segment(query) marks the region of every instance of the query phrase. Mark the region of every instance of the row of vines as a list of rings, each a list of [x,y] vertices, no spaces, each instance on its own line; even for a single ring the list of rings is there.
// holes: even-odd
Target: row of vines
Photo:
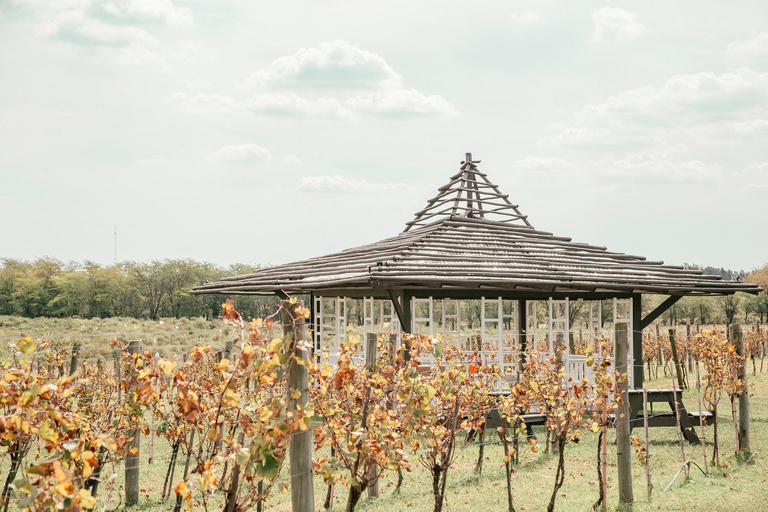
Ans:
[[[327,488],[327,508],[336,489],[347,488],[346,510],[353,511],[367,488],[374,486],[385,471],[397,472],[400,483],[417,463],[428,469],[436,512],[444,507],[447,484],[460,435],[476,436],[482,429],[488,410],[497,409],[504,424],[496,430],[503,448],[508,508],[514,511],[514,466],[522,450],[538,451],[539,443],[526,432],[523,414],[543,414],[546,422],[546,448],[559,456],[548,510],[552,511],[564,480],[567,444],[599,432],[603,455],[597,454],[601,482],[597,505],[606,506],[607,465],[599,461],[605,458],[606,433],[619,403],[618,391],[625,378],[611,369],[609,341],[588,349],[595,383],[574,382],[565,375],[560,358],[529,352],[521,364],[521,376],[507,396],[494,394],[499,371],[434,339],[408,334],[399,350],[394,350],[386,336],[378,339],[375,354],[366,364],[359,361],[360,341],[351,336],[342,344],[337,365],[319,364],[307,357],[312,347],[301,336],[283,336],[276,315],[288,313],[290,332],[302,333],[301,325],[310,312],[292,300],[285,300],[273,317],[245,322],[228,301],[221,318],[232,326],[235,354],[218,355],[208,346],[195,347],[184,361],[173,361],[114,342],[122,354],[115,372],[99,363],[84,362],[73,373],[67,372],[63,353],[44,340],[23,339],[14,345],[14,360],[3,363],[0,385],[0,443],[4,454],[3,512],[13,506],[26,510],[117,510],[125,504],[117,475],[138,463],[136,436],[151,435],[166,440],[171,454],[160,498],[176,510],[264,510],[271,496],[288,487],[280,475],[288,471],[286,460],[292,435],[308,432],[314,440],[313,474],[321,476]],[[745,389],[737,371],[743,361],[719,330],[704,330],[681,345],[682,355],[702,365],[702,394],[714,410],[723,395],[734,399]],[[291,387],[289,377],[296,365],[306,366],[310,376],[308,391]],[[665,345],[661,337],[647,343],[652,362]],[[747,347],[765,345],[765,338],[747,337]]]

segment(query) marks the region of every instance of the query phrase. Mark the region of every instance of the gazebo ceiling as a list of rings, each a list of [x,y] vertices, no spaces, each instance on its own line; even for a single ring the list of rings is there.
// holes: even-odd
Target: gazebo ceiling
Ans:
[[[361,292],[393,288],[404,289],[501,290],[574,294],[635,293],[653,293],[673,295],[724,295],[739,291],[757,293],[761,288],[749,283],[723,280],[720,276],[703,275],[702,271],[664,264],[660,261],[648,261],[643,257],[608,251],[605,247],[574,242],[569,238],[534,229],[526,217],[477,167],[469,153],[460,170],[415,217],[399,235],[378,242],[307,260],[261,269],[255,273],[227,278],[193,288],[193,293],[260,294],[289,293],[293,294],[345,289]]]

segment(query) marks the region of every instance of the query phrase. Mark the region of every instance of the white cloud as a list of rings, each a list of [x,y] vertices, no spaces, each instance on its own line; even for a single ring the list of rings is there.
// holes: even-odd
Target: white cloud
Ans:
[[[571,163],[563,159],[551,157],[539,157],[529,156],[514,163],[515,167],[523,169],[535,170],[542,169],[562,169],[571,167]]]
[[[741,110],[746,110],[768,105],[768,73],[762,73],[746,67],[718,75],[711,72],[673,76],[660,87],[649,86],[630,90],[611,97],[602,104],[589,106],[585,110],[592,115],[613,115],[652,118],[654,122],[668,120],[670,114],[694,114],[706,116],[717,116],[728,115]]]
[[[92,11],[98,16],[102,16],[122,22],[140,23],[155,22],[160,22],[169,26],[183,28],[188,28],[194,26],[194,19],[191,9],[175,6],[171,0],[104,0],[93,4]]]
[[[453,104],[438,95],[424,95],[412,89],[402,89],[349,98],[344,105],[352,110],[387,117],[417,117],[440,116],[449,116],[458,114]]]
[[[745,193],[752,193],[757,194],[768,197],[768,184],[748,184],[741,190]]]
[[[267,164],[271,162],[271,155],[270,151],[253,143],[239,145],[230,145],[224,146],[211,155],[214,160],[222,162],[247,165],[254,165]]]
[[[265,89],[302,89],[309,91],[300,95],[295,92],[264,91],[246,100],[246,107],[258,114],[274,116],[344,120],[354,119],[358,113],[391,118],[401,118],[448,116],[457,114],[454,105],[439,95],[426,95],[404,85],[403,78],[379,55],[359,48],[345,41],[338,40],[321,43],[315,48],[304,48],[293,54],[276,59],[268,69],[255,72],[246,82]]]
[[[753,38],[743,41],[733,41],[727,45],[727,51],[730,56],[734,57],[747,59],[768,56],[768,33],[762,33]]]
[[[762,73],[749,68],[740,68],[720,75],[709,72],[673,76],[660,86],[647,86],[628,90],[610,97],[604,102],[586,106],[576,113],[571,126],[557,129],[557,133],[539,138],[539,144],[546,147],[561,147],[603,149],[635,149],[653,146],[669,146],[676,139],[696,143],[696,137],[707,137],[715,140],[725,138],[750,138],[766,132],[768,113],[768,73]]]
[[[233,99],[224,95],[199,93],[188,93],[178,92],[171,95],[170,99],[179,105],[184,111],[192,113],[209,114],[227,113],[235,110],[239,108],[237,102]]]
[[[680,161],[672,159],[665,153],[639,153],[620,158],[607,158],[584,161],[569,161],[557,158],[545,158],[529,156],[514,163],[515,170],[535,173],[538,178],[546,182],[546,178],[557,179],[566,176],[578,175],[580,180],[592,180],[599,183],[654,184],[691,184],[716,183],[736,174],[719,165],[695,160]]]
[[[542,147],[561,147],[579,149],[602,149],[633,150],[653,146],[661,142],[651,133],[626,126],[619,128],[613,127],[606,123],[606,125],[589,125],[574,127],[567,127],[555,135],[541,137],[536,143]]]
[[[539,17],[537,13],[529,11],[516,13],[511,14],[510,18],[513,24],[519,26],[524,26],[533,24],[539,20]]]
[[[304,191],[322,193],[380,193],[411,190],[412,186],[402,183],[373,183],[344,177],[337,175],[329,175],[325,176],[309,176],[300,178],[298,184],[299,188]]]
[[[111,60],[140,62],[151,61],[163,63],[169,58],[176,60],[191,57],[190,44],[177,44],[167,47],[159,36],[163,27],[186,28],[195,25],[191,9],[175,6],[171,0],[28,0],[19,2],[26,6],[37,21],[41,32],[51,39],[90,50],[88,56],[105,57]],[[193,55],[205,53],[198,50]]]
[[[754,119],[749,121],[737,122],[731,122],[726,124],[727,127],[733,130],[734,134],[751,137],[759,136],[768,134],[768,120],[764,119]]]
[[[283,158],[283,163],[289,166],[294,167],[298,167],[303,165],[303,160],[302,162],[301,158],[296,155],[288,155]]]
[[[612,40],[628,40],[643,34],[646,29],[637,19],[637,14],[629,10],[608,6],[604,6],[594,12],[592,16],[595,31],[593,37],[593,41]]]
[[[380,56],[372,52],[363,50],[343,40],[323,42],[313,48],[303,48],[293,54],[276,59],[267,70],[257,71],[251,75],[249,82],[260,87],[272,86],[279,87],[324,89],[328,88],[361,89],[397,87],[403,78]]]
[[[352,113],[335,98],[321,98],[313,100],[307,99],[292,92],[291,94],[261,94],[253,96],[246,101],[246,107],[257,114],[287,117],[309,117],[343,120],[352,118]]]
[[[68,10],[49,20],[42,22],[43,33],[53,38],[73,44],[84,46],[100,46],[115,47],[151,45],[157,44],[157,39],[141,28],[130,26],[112,25],[86,16],[81,10]]]

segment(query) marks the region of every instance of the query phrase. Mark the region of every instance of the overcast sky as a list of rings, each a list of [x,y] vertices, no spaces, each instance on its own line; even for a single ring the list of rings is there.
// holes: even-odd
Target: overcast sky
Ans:
[[[114,226],[118,228],[117,260],[189,258],[223,264],[237,262],[274,264],[336,251],[397,234],[458,167],[466,151],[483,161],[479,166],[519,206],[537,229],[649,258],[749,270],[768,263],[768,3],[708,1],[579,2],[324,1],[0,0],[0,257],[31,259],[41,256],[112,263]]]

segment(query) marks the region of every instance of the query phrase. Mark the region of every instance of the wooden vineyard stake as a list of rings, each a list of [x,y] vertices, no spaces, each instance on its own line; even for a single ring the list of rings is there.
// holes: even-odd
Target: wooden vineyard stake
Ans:
[[[677,346],[675,336],[675,329],[669,328],[669,337],[674,368],[673,375],[677,375],[677,384],[681,390],[685,388],[683,381],[682,374],[682,370],[677,351]]]
[[[133,429],[133,440],[127,445],[127,449],[125,457],[125,497],[126,505],[131,505],[137,503],[139,499],[139,466],[140,434],[138,429]],[[133,354],[139,353],[141,343],[137,340],[131,340],[128,346],[128,353]],[[126,390],[126,398],[131,396]]]
[[[701,395],[701,389],[699,365],[699,360],[697,356],[695,360],[696,383],[698,406],[700,417],[701,445],[705,472],[708,474],[708,468],[706,450],[705,421],[703,414]]]
[[[628,393],[628,325],[624,323],[615,323],[615,353],[616,369],[620,376],[619,388],[621,401],[616,412],[617,450],[617,460],[619,495],[619,501],[623,504],[629,504],[634,501],[632,483],[631,459],[632,453],[630,445],[630,411]]]
[[[190,465],[190,461],[194,444],[195,430],[193,429],[190,434],[189,444],[188,446],[184,470],[183,476],[184,482],[187,479],[189,471]],[[177,494],[173,512],[180,512],[182,505],[182,501],[183,499],[181,494]]]
[[[749,429],[750,431],[750,418],[749,387],[747,382],[746,349],[743,339],[741,325],[737,324],[730,327],[738,354],[742,359],[739,365],[739,376],[744,383],[744,387],[739,397],[738,432],[738,446],[739,452],[751,453]]]
[[[681,449],[684,467],[685,480],[689,480],[689,467],[688,467],[683,435],[680,419],[680,411],[678,405],[677,387],[675,379],[676,370],[676,366],[672,365],[672,387],[674,403],[676,424],[679,443]]]
[[[649,435],[647,390],[644,386],[643,391],[643,411],[644,431],[645,437],[646,459],[645,467],[646,465],[647,493],[649,499],[652,493],[652,484],[650,466],[650,440]]]
[[[81,345],[80,342],[75,342],[72,348],[70,364],[69,371],[70,376],[77,372]]]
[[[310,429],[292,434],[289,447],[289,459],[290,467],[292,512],[314,512],[314,495],[312,461],[312,432]],[[282,321],[285,336],[290,340],[291,346],[290,352],[306,361],[310,360],[307,348],[301,344],[306,341],[306,336],[304,318],[295,311],[302,305],[297,301],[283,300],[281,309]],[[305,407],[309,400],[309,376],[307,366],[295,363],[290,366],[289,381],[289,389],[301,391],[298,399],[288,398],[288,410],[295,413],[297,406]]]
[[[371,332],[366,340],[366,367],[369,372],[374,372],[377,358],[377,346],[378,336]],[[380,493],[379,484],[378,472],[377,470],[378,466],[374,464],[371,468],[371,480],[368,486],[368,494],[369,498],[379,497]]]

